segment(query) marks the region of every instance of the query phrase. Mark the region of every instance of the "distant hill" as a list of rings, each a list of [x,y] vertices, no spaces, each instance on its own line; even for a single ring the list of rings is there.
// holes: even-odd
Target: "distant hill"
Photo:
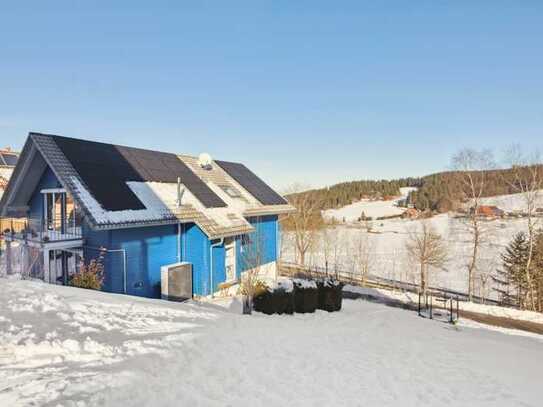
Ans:
[[[459,172],[449,171],[429,175],[419,178],[414,177],[391,180],[382,180],[376,181],[366,180],[341,183],[325,188],[311,190],[303,192],[318,202],[322,210],[341,208],[365,198],[384,199],[388,197],[400,195],[400,188],[407,187],[414,187],[418,189],[410,193],[407,199],[407,203],[411,204],[421,211],[428,210],[446,212],[452,209],[465,199],[459,181]],[[485,188],[483,197],[490,197],[500,195],[506,195],[518,192],[507,180],[512,178],[512,169],[499,169],[486,172],[485,181]]]
[[[365,198],[372,199],[383,199],[389,197],[396,197],[401,195],[400,188],[409,187],[421,187],[423,180],[420,178],[404,178],[392,180],[380,180],[376,181],[368,180],[354,181],[341,183],[328,187],[306,191],[300,194],[308,195],[319,202],[321,209],[337,209]]]
[[[418,210],[431,210],[441,212],[446,212],[454,208],[457,203],[461,202],[466,198],[463,194],[461,186],[459,182],[459,173],[454,171],[450,171],[429,175],[422,178],[421,186],[418,190],[411,193],[409,197],[409,202],[413,204]],[[508,181],[512,181],[514,177],[513,169],[498,169],[485,172],[485,187],[482,197],[490,197],[513,194],[518,192],[513,183]]]

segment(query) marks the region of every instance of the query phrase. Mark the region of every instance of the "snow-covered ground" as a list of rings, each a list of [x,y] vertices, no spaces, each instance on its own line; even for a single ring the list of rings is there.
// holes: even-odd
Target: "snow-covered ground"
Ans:
[[[543,313],[485,304],[479,304],[471,302],[466,302],[460,301],[458,305],[460,310],[474,312],[491,316],[513,319],[543,324]],[[412,303],[416,304],[418,301],[418,294],[409,292],[394,291],[385,289],[379,289],[348,285],[343,290],[361,294],[369,295],[378,299],[391,299],[400,301],[406,303]]]
[[[362,212],[368,217],[374,218],[401,215],[405,210],[405,208],[399,207],[397,205],[400,200],[405,199],[410,192],[417,189],[415,188],[406,187],[404,188],[400,188],[401,196],[394,200],[386,201],[378,201],[362,200],[338,209],[332,209],[324,211],[323,216],[329,219],[335,219],[339,221],[353,222],[358,220],[361,216]]]
[[[0,406],[38,405],[43,406],[181,406],[281,406],[285,405],[384,406],[513,406],[539,406],[543,395],[539,380],[543,355],[543,343],[539,338],[510,335],[486,329],[450,325],[420,318],[415,313],[369,302],[345,300],[342,312],[288,316],[240,315],[227,313],[208,305],[170,303],[33,282],[0,279]]]
[[[510,195],[503,195],[492,197],[484,198],[481,200],[483,205],[494,205],[505,211],[509,212],[518,211],[526,211],[526,196],[522,194],[512,194]],[[539,190],[536,194],[535,200],[535,204],[536,208],[541,207],[543,208],[543,191]]]
[[[443,269],[430,269],[429,281],[432,286],[467,292],[467,266],[470,254],[470,236],[467,230],[466,222],[448,214],[442,214],[425,220],[392,219],[372,222],[372,230],[369,234],[362,225],[340,225],[321,233],[321,238],[313,250],[306,257],[307,265],[324,267],[326,263],[325,254],[328,250],[328,266],[331,271],[336,267],[355,274],[359,272],[354,261],[357,254],[358,247],[365,246],[368,253],[369,273],[392,279],[418,283],[418,266],[409,261],[405,245],[410,233],[420,232],[421,222],[429,222],[445,241],[448,249],[448,260]],[[476,281],[476,294],[483,294],[490,297],[495,296],[489,276],[500,266],[500,255],[515,234],[527,227],[525,218],[484,221],[484,243],[481,248]],[[295,261],[293,236],[285,233],[281,247],[282,259],[288,261]],[[487,278],[485,287],[481,280]]]

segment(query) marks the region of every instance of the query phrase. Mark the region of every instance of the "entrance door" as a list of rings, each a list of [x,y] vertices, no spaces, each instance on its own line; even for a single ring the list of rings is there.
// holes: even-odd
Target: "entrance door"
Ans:
[[[235,241],[232,237],[228,239],[225,239],[225,257],[226,277],[226,281],[228,282],[236,280],[236,266],[235,245]]]

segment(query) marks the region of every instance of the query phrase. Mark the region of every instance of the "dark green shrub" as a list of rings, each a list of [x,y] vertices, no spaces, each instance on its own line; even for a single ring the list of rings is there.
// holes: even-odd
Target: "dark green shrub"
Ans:
[[[317,282],[318,290],[318,308],[329,312],[340,311],[342,307],[342,291],[344,284],[335,280],[331,279],[325,279]]]
[[[294,285],[294,306],[295,312],[300,313],[310,313],[315,312],[318,306],[319,300],[317,284],[313,281],[305,280],[298,279],[293,281]]]

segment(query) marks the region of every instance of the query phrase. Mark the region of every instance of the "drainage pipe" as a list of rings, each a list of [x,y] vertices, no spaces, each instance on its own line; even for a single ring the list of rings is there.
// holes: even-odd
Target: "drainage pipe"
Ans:
[[[107,249],[103,247],[100,248],[96,247],[88,246],[84,246],[85,248],[90,249],[101,251],[105,251],[107,253],[112,253],[119,252],[123,254],[123,290],[124,294],[127,294],[127,260],[126,249]]]
[[[213,249],[214,247],[218,247],[224,244],[224,238],[221,238],[218,242],[210,245],[210,282],[211,288],[210,286],[211,292],[211,296],[213,299],[214,294],[213,281]]]

